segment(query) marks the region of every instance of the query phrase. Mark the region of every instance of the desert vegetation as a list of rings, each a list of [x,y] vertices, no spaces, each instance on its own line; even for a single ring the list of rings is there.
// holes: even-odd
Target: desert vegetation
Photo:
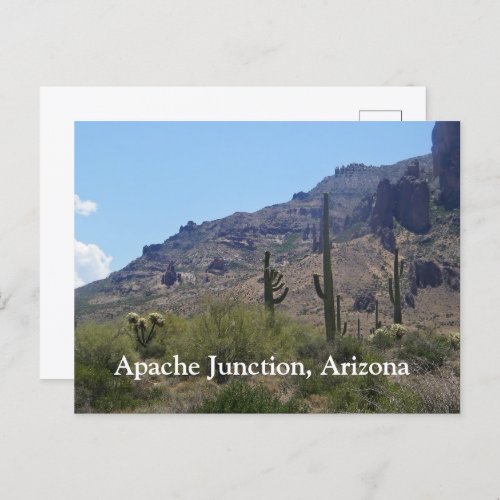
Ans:
[[[167,313],[162,315],[163,325],[145,346],[131,330],[130,320],[100,324],[87,323],[76,328],[75,408],[77,412],[111,413],[116,412],[188,412],[305,413],[309,412],[358,413],[386,412],[405,413],[425,412],[434,413],[454,413],[459,411],[459,335],[441,335],[433,331],[395,325],[377,329],[373,334],[357,337],[353,335],[337,335],[334,344],[326,340],[323,329],[299,322],[276,310],[270,323],[267,308],[241,304],[229,298],[205,297],[201,314],[186,318]],[[271,354],[281,361],[301,360],[314,374],[309,378],[298,376],[219,376],[209,382],[205,376],[208,370],[206,360],[209,355],[217,355],[219,360],[250,362],[268,358]],[[140,360],[163,362],[175,353],[185,362],[198,361],[202,370],[200,376],[146,376],[137,381],[130,377],[113,375],[124,354],[131,363]],[[331,354],[337,363],[349,362],[355,355],[358,361],[373,362],[406,360],[410,367],[410,376],[320,376],[321,368]]]

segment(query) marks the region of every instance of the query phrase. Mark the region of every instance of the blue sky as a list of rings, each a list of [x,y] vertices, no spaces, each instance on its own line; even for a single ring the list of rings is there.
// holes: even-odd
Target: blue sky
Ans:
[[[107,269],[116,271],[141,254],[143,245],[161,242],[178,231],[180,225],[192,220],[198,223],[223,217],[237,211],[254,211],[271,204],[288,201],[296,191],[308,191],[326,176],[333,174],[336,166],[355,162],[378,165],[395,163],[400,160],[430,152],[433,122],[76,122],[75,127],[75,191],[80,200],[75,217],[75,239],[86,245],[93,244],[92,251],[100,250],[108,258]],[[84,282],[95,278],[91,275]]]

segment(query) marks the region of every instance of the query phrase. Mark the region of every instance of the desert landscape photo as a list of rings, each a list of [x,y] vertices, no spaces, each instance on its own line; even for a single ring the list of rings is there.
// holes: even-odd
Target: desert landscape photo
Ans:
[[[261,123],[104,123],[78,122],[75,132],[75,238],[75,412],[82,413],[460,413],[460,126],[459,122]],[[209,356],[225,363],[299,362],[312,373],[311,377],[274,374],[235,375],[217,367],[210,378]],[[174,358],[201,366],[199,375],[170,376],[148,372],[139,378],[115,374],[124,355],[129,363],[157,367]],[[377,365],[406,363],[410,374],[322,376],[321,371],[328,361]]]

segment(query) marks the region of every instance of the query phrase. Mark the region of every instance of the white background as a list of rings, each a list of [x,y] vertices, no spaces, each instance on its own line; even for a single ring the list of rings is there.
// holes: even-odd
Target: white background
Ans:
[[[294,1],[136,1],[2,1],[0,19],[0,291],[0,497],[8,499],[159,498],[204,499],[304,498],[405,499],[494,499],[500,497],[500,387],[498,313],[500,182],[497,166],[500,150],[498,125],[500,76],[498,27],[500,6],[496,1]],[[38,380],[38,92],[41,85],[423,85],[427,87],[428,118],[462,120],[462,414],[458,416],[311,415],[275,416],[118,415],[105,416],[72,415],[72,382]]]

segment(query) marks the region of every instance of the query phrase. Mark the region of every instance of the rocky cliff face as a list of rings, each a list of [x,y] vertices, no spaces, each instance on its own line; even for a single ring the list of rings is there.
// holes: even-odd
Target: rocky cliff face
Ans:
[[[416,260],[436,262],[441,270],[443,286],[432,286],[426,274],[419,280],[430,284],[416,294],[405,288],[407,304],[416,306],[411,313],[417,321],[436,321],[436,315],[452,327],[459,319],[447,317],[448,311],[457,309],[459,280],[458,224],[456,212],[439,211],[432,215],[432,226],[424,236],[416,234],[415,228],[425,227],[428,212],[419,215],[418,207],[428,205],[421,190],[432,173],[431,154],[419,158],[418,169],[415,162],[408,160],[389,166],[375,167],[352,164],[325,178],[309,192],[297,192],[291,200],[264,208],[254,213],[237,212],[222,219],[197,223],[190,221],[164,242],[145,246],[141,256],[107,278],[77,289],[75,294],[76,314],[79,321],[122,318],[131,310],[144,311],[159,310],[188,315],[196,311],[203,295],[221,295],[226,293],[245,302],[256,303],[262,300],[262,262],[264,251],[270,250],[277,266],[285,275],[291,290],[282,308],[309,321],[322,321],[318,311],[319,305],[312,286],[312,274],[322,270],[322,256],[312,251],[319,246],[323,192],[330,192],[330,208],[332,251],[336,289],[341,294],[347,316],[359,310],[367,311],[360,320],[372,326],[371,313],[375,299],[379,301],[381,315],[386,314],[389,322],[391,308],[387,292],[388,271],[392,265],[392,252],[397,242],[401,255],[410,264]],[[408,199],[416,214],[400,209]],[[376,237],[371,233],[370,222],[380,229]],[[393,223],[394,219],[401,220],[401,226]],[[371,220],[370,214],[379,215]]]
[[[384,240],[390,240],[387,236],[387,229],[392,230],[394,217],[404,228],[418,234],[424,233],[430,228],[430,193],[429,186],[426,180],[422,179],[418,161],[414,160],[409,164],[405,173],[394,185],[387,179],[382,179],[378,185],[376,199],[371,213],[370,226],[372,231],[378,234],[384,234]]]
[[[377,193],[371,215],[370,226],[373,232],[377,232],[384,228],[393,229],[393,220],[396,202],[396,192],[393,186],[388,179],[382,179],[377,186]]]
[[[430,214],[429,210],[430,204],[430,193],[429,186],[426,180],[420,178],[420,173],[418,161],[415,161],[409,166],[407,171],[403,177],[398,181],[395,187],[395,206],[394,215],[396,219],[408,230],[419,234],[424,233],[430,228]]]
[[[440,194],[437,201],[449,210],[460,207],[460,122],[436,122],[432,134],[432,152],[434,175],[439,178]]]
[[[416,286],[419,288],[434,287],[440,286],[443,282],[442,277],[442,272],[440,266],[433,261],[417,260],[414,265],[415,273]]]

